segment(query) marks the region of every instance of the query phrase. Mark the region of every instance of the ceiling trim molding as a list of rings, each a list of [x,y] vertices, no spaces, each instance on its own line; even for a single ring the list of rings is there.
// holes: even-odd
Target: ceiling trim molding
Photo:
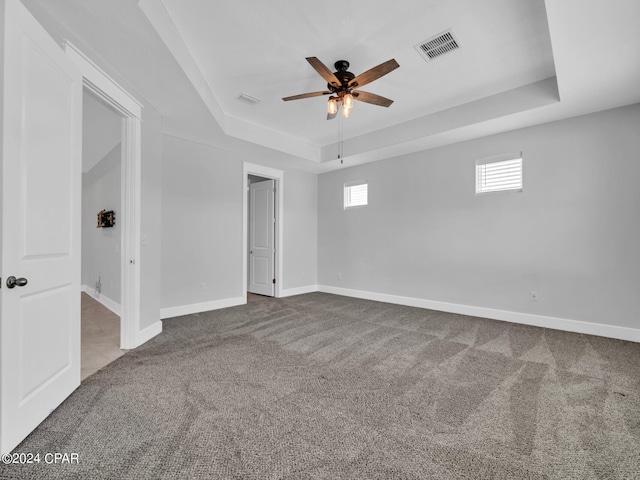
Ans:
[[[225,114],[194,59],[161,0],[139,0],[138,5],[180,66],[224,132],[225,130]]]
[[[457,131],[500,118],[560,102],[556,77],[551,77],[546,79],[493,95],[481,99],[410,120],[379,130],[345,140],[343,145],[345,159],[356,157],[378,159],[399,154],[404,154],[423,149],[436,138],[452,131]],[[335,160],[338,147],[335,143],[323,147],[322,163]]]
[[[321,148],[295,138],[227,115],[222,108],[201,70],[168,12],[162,0],[138,0],[138,5],[186,75],[225,134],[250,142],[278,150],[299,157],[319,163],[321,158]]]
[[[226,120],[227,129],[224,131],[228,135],[253,143],[286,153],[312,161],[317,163],[321,163],[321,147],[304,142],[294,137],[282,133],[267,129],[258,125],[241,120],[227,115]]]

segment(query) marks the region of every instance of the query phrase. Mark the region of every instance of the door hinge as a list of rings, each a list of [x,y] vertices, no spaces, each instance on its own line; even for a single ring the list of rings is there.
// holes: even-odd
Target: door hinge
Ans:
[[[276,284],[276,280],[275,277],[273,280],[273,284]]]

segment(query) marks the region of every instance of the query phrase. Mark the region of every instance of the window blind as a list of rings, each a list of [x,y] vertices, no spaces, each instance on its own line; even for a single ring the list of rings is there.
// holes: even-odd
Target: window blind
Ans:
[[[344,209],[354,207],[367,205],[368,199],[368,184],[360,182],[353,184],[345,184],[344,189]]]
[[[523,185],[523,168],[522,157],[507,160],[484,162],[482,163],[478,162],[476,166],[476,194],[480,194],[511,190],[516,191],[522,191]]]

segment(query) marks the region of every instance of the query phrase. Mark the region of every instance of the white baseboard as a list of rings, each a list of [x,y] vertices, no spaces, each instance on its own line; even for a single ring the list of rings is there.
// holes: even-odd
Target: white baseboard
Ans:
[[[318,285],[318,291],[328,293],[383,302],[435,310],[452,313],[481,317],[546,328],[600,336],[636,342],[640,342],[640,329],[636,329],[547,316],[501,310],[415,298],[342,288],[332,286]]]
[[[95,290],[86,285],[81,286],[82,291],[86,293],[92,297],[92,298],[100,303],[114,313],[119,316],[121,315],[120,312],[121,311],[120,304],[117,303],[103,294],[95,295]]]
[[[227,299],[213,301],[187,305],[181,306],[164,308],[160,310],[160,318],[165,319],[185,315],[197,313],[246,304],[246,298],[242,297],[236,297]]]
[[[138,332],[135,337],[135,346],[137,347],[143,344],[149,340],[162,332],[162,323],[160,320]]]
[[[284,289],[281,292],[280,298],[309,293],[318,292],[318,285],[307,285],[307,286]]]

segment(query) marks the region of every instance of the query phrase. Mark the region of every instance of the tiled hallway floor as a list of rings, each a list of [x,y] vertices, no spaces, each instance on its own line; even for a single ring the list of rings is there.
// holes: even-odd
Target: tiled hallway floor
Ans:
[[[83,291],[81,306],[81,375],[82,381],[86,378],[124,354],[126,352],[120,349],[120,317],[105,307]]]

